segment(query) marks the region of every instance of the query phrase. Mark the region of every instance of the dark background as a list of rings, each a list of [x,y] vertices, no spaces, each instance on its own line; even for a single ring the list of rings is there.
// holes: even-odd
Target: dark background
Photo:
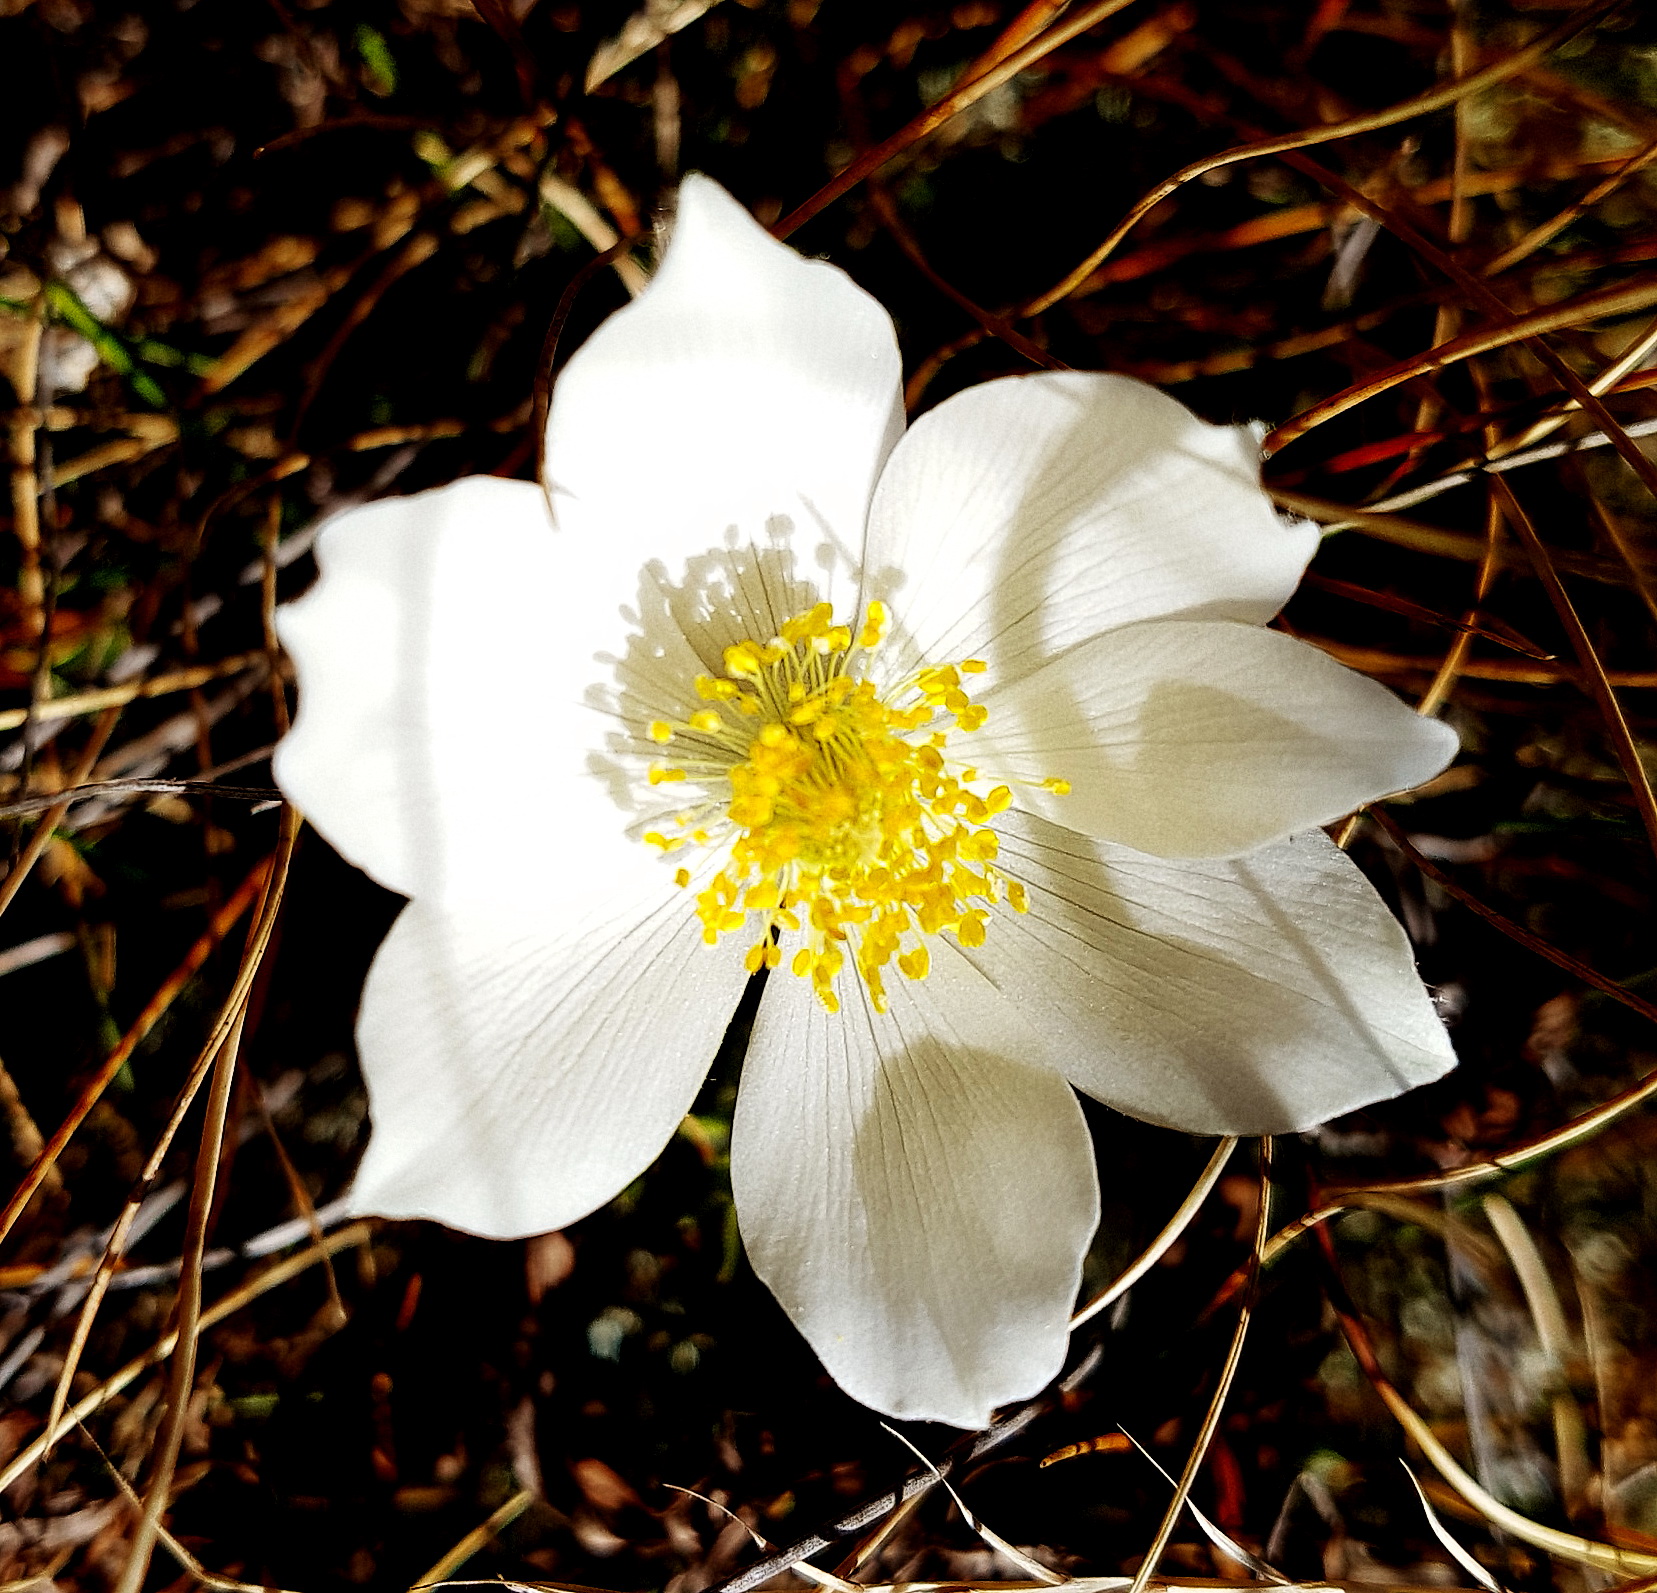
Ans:
[[[1012,4],[727,0],[586,92],[588,66],[631,9],[594,0],[0,2],[0,350],[12,379],[30,318],[47,322],[47,391],[13,393],[7,428],[40,446],[46,603],[32,600],[13,521],[0,528],[0,709],[261,651],[265,539],[279,537],[278,597],[312,579],[304,529],[333,506],[481,472],[533,475],[535,382],[625,297],[574,219],[542,201],[547,173],[649,263],[651,218],[681,170],[710,172],[769,224],[960,81],[1018,12]],[[376,1224],[371,1241],[305,1271],[205,1333],[169,1523],[215,1573],[302,1590],[406,1587],[521,1491],[535,1498],[453,1574],[695,1593],[754,1556],[747,1530],[787,1543],[910,1472],[914,1457],[829,1381],[739,1255],[722,1155],[742,1037],[735,1032],[687,1129],[633,1189],[561,1238],[492,1244],[423,1224]],[[1301,170],[1257,157],[1181,186],[1077,295],[1032,320],[1015,312],[1084,257],[1136,198],[1187,162],[1256,137],[1358,117],[1506,56],[1570,16],[1571,5],[1383,0],[1139,0],[917,144],[790,239],[845,266],[895,316],[917,407],[1030,361],[979,323],[1005,312],[1045,360],[1144,375],[1211,419],[1276,423],[1490,316],[1413,245]],[[1339,1333],[1347,1289],[1392,1379],[1489,1490],[1523,1514],[1596,1540],[1657,1547],[1657,1421],[1649,1267],[1657,1206],[1649,1118],[1638,1113],[1500,1183],[1391,1195],[1301,1241],[1266,1273],[1243,1365],[1194,1499],[1230,1533],[1295,1577],[1401,1584],[1461,1583],[1396,1458],[1430,1481]],[[1543,585],[1516,555],[1496,578],[1448,712],[1467,749],[1455,774],[1392,817],[1474,897],[1610,979],[1654,989],[1650,853],[1630,790]],[[19,1175],[95,1069],[276,836],[277,815],[248,800],[148,794],[73,807],[0,927],[0,954],[50,935],[67,942],[0,975],[0,1043]],[[1287,1223],[1331,1184],[1430,1175],[1544,1136],[1657,1064],[1649,1025],[1462,907],[1365,823],[1353,851],[1407,922],[1463,1060],[1444,1083],[1277,1147],[1275,1213]],[[1099,1368],[963,1481],[969,1505],[1003,1537],[1070,1573],[1111,1574],[1138,1565],[1171,1491],[1146,1461],[1109,1449],[1040,1469],[1042,1456],[1125,1427],[1177,1475],[1213,1389],[1238,1307],[1212,1302],[1250,1248],[1257,1186],[1247,1146],[1191,1230],[1119,1309],[1077,1336]],[[1633,5],[1605,12],[1538,66],[1463,103],[1312,150],[1342,181],[1475,273],[1657,140],[1657,20]],[[270,1265],[235,1249],[299,1209],[283,1158],[317,1207],[344,1190],[368,1129],[350,1030],[364,969],[398,905],[305,833],[255,991],[212,1225],[209,1303]],[[80,1303],[58,1265],[93,1265],[237,968],[239,925],[177,997],[89,1117],[0,1255],[0,1458],[39,1433]],[[1331,536],[1283,622],[1419,698],[1469,608],[1490,490],[1482,479],[1406,511],[1406,525]],[[1558,379],[1512,346],[1380,393],[1269,460],[1269,485],[1351,506],[1433,479],[1558,408]],[[1651,755],[1653,610],[1641,589],[1657,511],[1630,469],[1608,448],[1513,474],[1621,696],[1638,751]],[[113,1586],[133,1532],[109,1463],[145,1487],[165,1368],[107,1403],[79,1434],[0,1497],[0,1577]],[[278,726],[269,680],[250,668],[124,708],[94,777],[155,773],[263,787]],[[1657,187],[1633,172],[1490,282],[1515,314],[1644,278],[1657,254]],[[1210,1147],[1091,1108],[1106,1192],[1089,1288],[1108,1282],[1178,1206]],[[897,1529],[864,1578],[1020,1578],[936,1495]],[[78,1398],[165,1330],[176,1287],[164,1276],[110,1293],[74,1380]],[[0,804],[59,787],[83,755],[91,716],[0,734]],[[1511,1588],[1604,1588],[1605,1580],[1497,1534],[1435,1482],[1447,1525]],[[1531,1236],[1571,1335],[1562,1363],[1542,1356],[1527,1298],[1480,1202],[1499,1189]],[[1586,310],[1551,345],[1586,380],[1644,331],[1649,314],[1599,320]],[[1248,1579],[1187,1517],[1163,1562],[1168,1574]],[[136,1268],[178,1260],[184,1199],[131,1249]],[[188,1179],[201,1124],[197,1106],[156,1184]],[[531,802],[503,796],[504,867],[513,830],[547,822]],[[1652,412],[1638,386],[1608,401],[1625,423]],[[1584,1425],[1560,1466],[1555,1401]],[[480,781],[510,767],[511,747],[478,746]],[[163,1549],[148,1585],[191,1585]],[[1419,525],[1476,539],[1449,558]],[[14,860],[35,820],[0,819]],[[957,1435],[920,1427],[909,1436],[935,1456]]]

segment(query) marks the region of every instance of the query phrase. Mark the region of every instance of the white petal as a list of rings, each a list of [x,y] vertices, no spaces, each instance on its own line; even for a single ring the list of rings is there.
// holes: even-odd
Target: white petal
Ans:
[[[548,910],[544,904],[452,910],[415,901],[403,911],[371,967],[358,1028],[358,1044],[370,1094],[372,1137],[350,1197],[357,1212],[432,1219],[485,1236],[509,1237],[561,1228],[612,1198],[653,1161],[689,1108],[728,1024],[746,979],[739,936],[705,948],[688,899],[678,894],[653,908],[623,895]]]
[[[1259,449],[1251,430],[1205,424],[1173,399],[1132,378],[1086,373],[1045,373],[993,381],[960,393],[920,418],[895,450],[876,492],[866,550],[865,592],[889,600],[898,626],[928,663],[978,656],[991,664],[991,680],[1011,680],[1105,629],[1152,617],[1213,617],[1264,623],[1288,600],[1318,542],[1315,527],[1280,521],[1259,486]]]
[[[1258,627],[1223,621],[1154,621],[1098,636],[1025,678],[983,693],[990,720],[971,740],[970,755],[987,776],[1038,782],[1050,776],[1071,783],[1067,795],[1027,787],[1017,790],[1018,805],[1080,832],[1166,857],[1228,857],[1337,818],[1365,802],[1418,785],[1439,772],[1457,751],[1456,734],[1442,722],[1417,716],[1387,690],[1300,641]]]
[[[338,516],[317,539],[321,578],[303,598],[278,610],[278,630],[299,671],[299,707],[295,727],[276,752],[277,782],[343,854],[390,888],[412,895],[476,898],[533,888],[563,893],[631,869],[645,848],[623,832],[632,815],[618,806],[614,769],[602,750],[614,736],[614,662],[628,630],[614,592],[638,574],[602,542],[584,548],[554,536],[538,486],[478,476],[414,497],[384,500]],[[669,672],[687,684],[697,665],[680,640],[673,659]],[[586,587],[610,593],[607,606]]]
[[[857,979],[842,977],[842,1012],[828,1015],[804,981],[782,971],[770,977],[745,1066],[733,1134],[732,1177],[741,1228],[752,1263],[839,1384],[856,1399],[893,1416],[984,1427],[996,1405],[1035,1393],[1061,1369],[1082,1258],[1098,1218],[1098,1194],[1089,1137],[1077,1101],[1062,1076],[1020,1061],[1027,1037],[1007,1002],[946,949],[931,978],[916,986],[894,977],[888,1015],[874,1014]]]
[[[684,560],[725,543],[729,528],[740,545],[785,540],[796,574],[824,587],[826,569],[852,569],[861,547],[868,502],[879,467],[902,428],[901,364],[890,319],[881,307],[834,266],[807,260],[772,239],[715,182],[691,175],[680,188],[677,216],[664,260],[642,297],[607,319],[573,358],[556,383],[547,432],[547,470],[558,525],[566,532],[616,539],[663,563],[676,581]]]
[[[1455,1064],[1454,1051],[1416,972],[1406,936],[1354,864],[1320,832],[1305,833],[1232,861],[1167,861],[1087,839],[1036,819],[1006,815],[997,865],[1029,890],[1029,914],[995,913],[983,946],[967,954],[1045,1036],[1042,1053],[1057,1059],[1078,1088],[1133,1116],[1192,1132],[1254,1134],[1299,1130],[1438,1078]]]

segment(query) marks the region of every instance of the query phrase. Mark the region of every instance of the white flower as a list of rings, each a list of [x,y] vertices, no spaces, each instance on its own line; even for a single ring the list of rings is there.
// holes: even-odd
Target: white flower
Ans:
[[[986,383],[943,403],[904,432],[892,323],[842,272],[777,245],[710,180],[688,179],[667,256],[646,292],[596,331],[556,384],[546,454],[555,525],[538,486],[484,477],[342,514],[318,540],[322,580],[280,619],[302,686],[297,725],[277,756],[280,783],[344,855],[410,900],[373,964],[358,1026],[374,1129],[353,1195],[357,1209],[507,1237],[566,1226],[609,1200],[653,1160],[690,1106],[754,966],[770,965],[741,1080],[731,1154],[738,1215],[752,1263],[845,1390],[883,1412],[974,1426],[1055,1375],[1099,1202],[1091,1146],[1072,1086],[1131,1115],[1201,1134],[1293,1131],[1440,1076],[1454,1061],[1396,922],[1318,825],[1435,774],[1454,753],[1454,735],[1314,649],[1263,627],[1295,587],[1316,537],[1270,511],[1249,431],[1209,426],[1146,385],[1109,375],[1043,374]]]

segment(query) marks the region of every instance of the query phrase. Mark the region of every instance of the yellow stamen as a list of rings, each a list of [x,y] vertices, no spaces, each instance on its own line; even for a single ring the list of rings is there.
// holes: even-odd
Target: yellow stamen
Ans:
[[[1025,888],[995,867],[1000,841],[988,822],[1013,806],[1013,787],[1003,783],[980,795],[978,770],[951,756],[956,736],[980,728],[988,716],[962,683],[988,667],[978,658],[926,667],[883,695],[863,672],[892,622],[885,603],[869,602],[858,630],[835,624],[827,602],[791,617],[768,642],[746,638],[723,650],[724,678],[696,676],[693,691],[704,703],[733,705],[734,718],[710,706],[691,713],[684,724],[714,741],[687,763],[651,766],[651,785],[688,780],[709,794],[706,803],[677,816],[673,837],[651,830],[643,839],[666,853],[688,843],[729,847],[723,864],[694,897],[705,943],[755,924],[763,931],[743,955],[749,972],[782,966],[778,932],[805,937],[787,961],[831,1013],[840,1007],[834,982],[850,961],[878,1011],[886,1008],[885,968],[892,962],[907,980],[924,980],[932,969],[927,937],[949,932],[966,948],[984,944],[992,907],[1003,901],[1016,913],[1029,908]],[[655,720],[647,733],[660,745],[674,738],[674,725]],[[1060,794],[1069,784],[1056,778],[1038,784]],[[687,888],[691,871],[680,868],[674,880]]]

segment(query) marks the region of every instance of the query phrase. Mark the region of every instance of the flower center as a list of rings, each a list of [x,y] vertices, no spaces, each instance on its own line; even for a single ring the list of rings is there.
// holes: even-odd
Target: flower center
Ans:
[[[679,755],[650,769],[651,784],[689,781],[707,794],[707,801],[677,816],[671,836],[652,830],[644,839],[668,853],[688,844],[729,847],[728,858],[695,900],[708,945],[756,920],[759,935],[746,956],[749,971],[780,965],[779,931],[806,937],[789,964],[831,1012],[839,1009],[833,982],[851,955],[878,1011],[885,1009],[883,972],[892,961],[908,979],[925,978],[931,963],[925,937],[948,932],[966,947],[982,945],[991,905],[1003,900],[1019,913],[1028,910],[1024,888],[995,869],[998,841],[987,822],[1013,803],[1007,784],[979,793],[979,772],[951,757],[951,741],[984,725],[988,710],[972,702],[964,682],[987,667],[974,658],[921,669],[882,694],[864,672],[867,660],[881,645],[889,622],[885,604],[873,602],[858,633],[835,623],[827,602],[791,619],[767,642],[744,640],[724,650],[724,675],[696,677],[695,690],[706,705],[679,724],[656,720],[648,732],[659,745],[674,743]],[[681,867],[675,878],[688,887],[691,872]],[[1049,779],[1046,788],[1063,792],[1066,782]]]

